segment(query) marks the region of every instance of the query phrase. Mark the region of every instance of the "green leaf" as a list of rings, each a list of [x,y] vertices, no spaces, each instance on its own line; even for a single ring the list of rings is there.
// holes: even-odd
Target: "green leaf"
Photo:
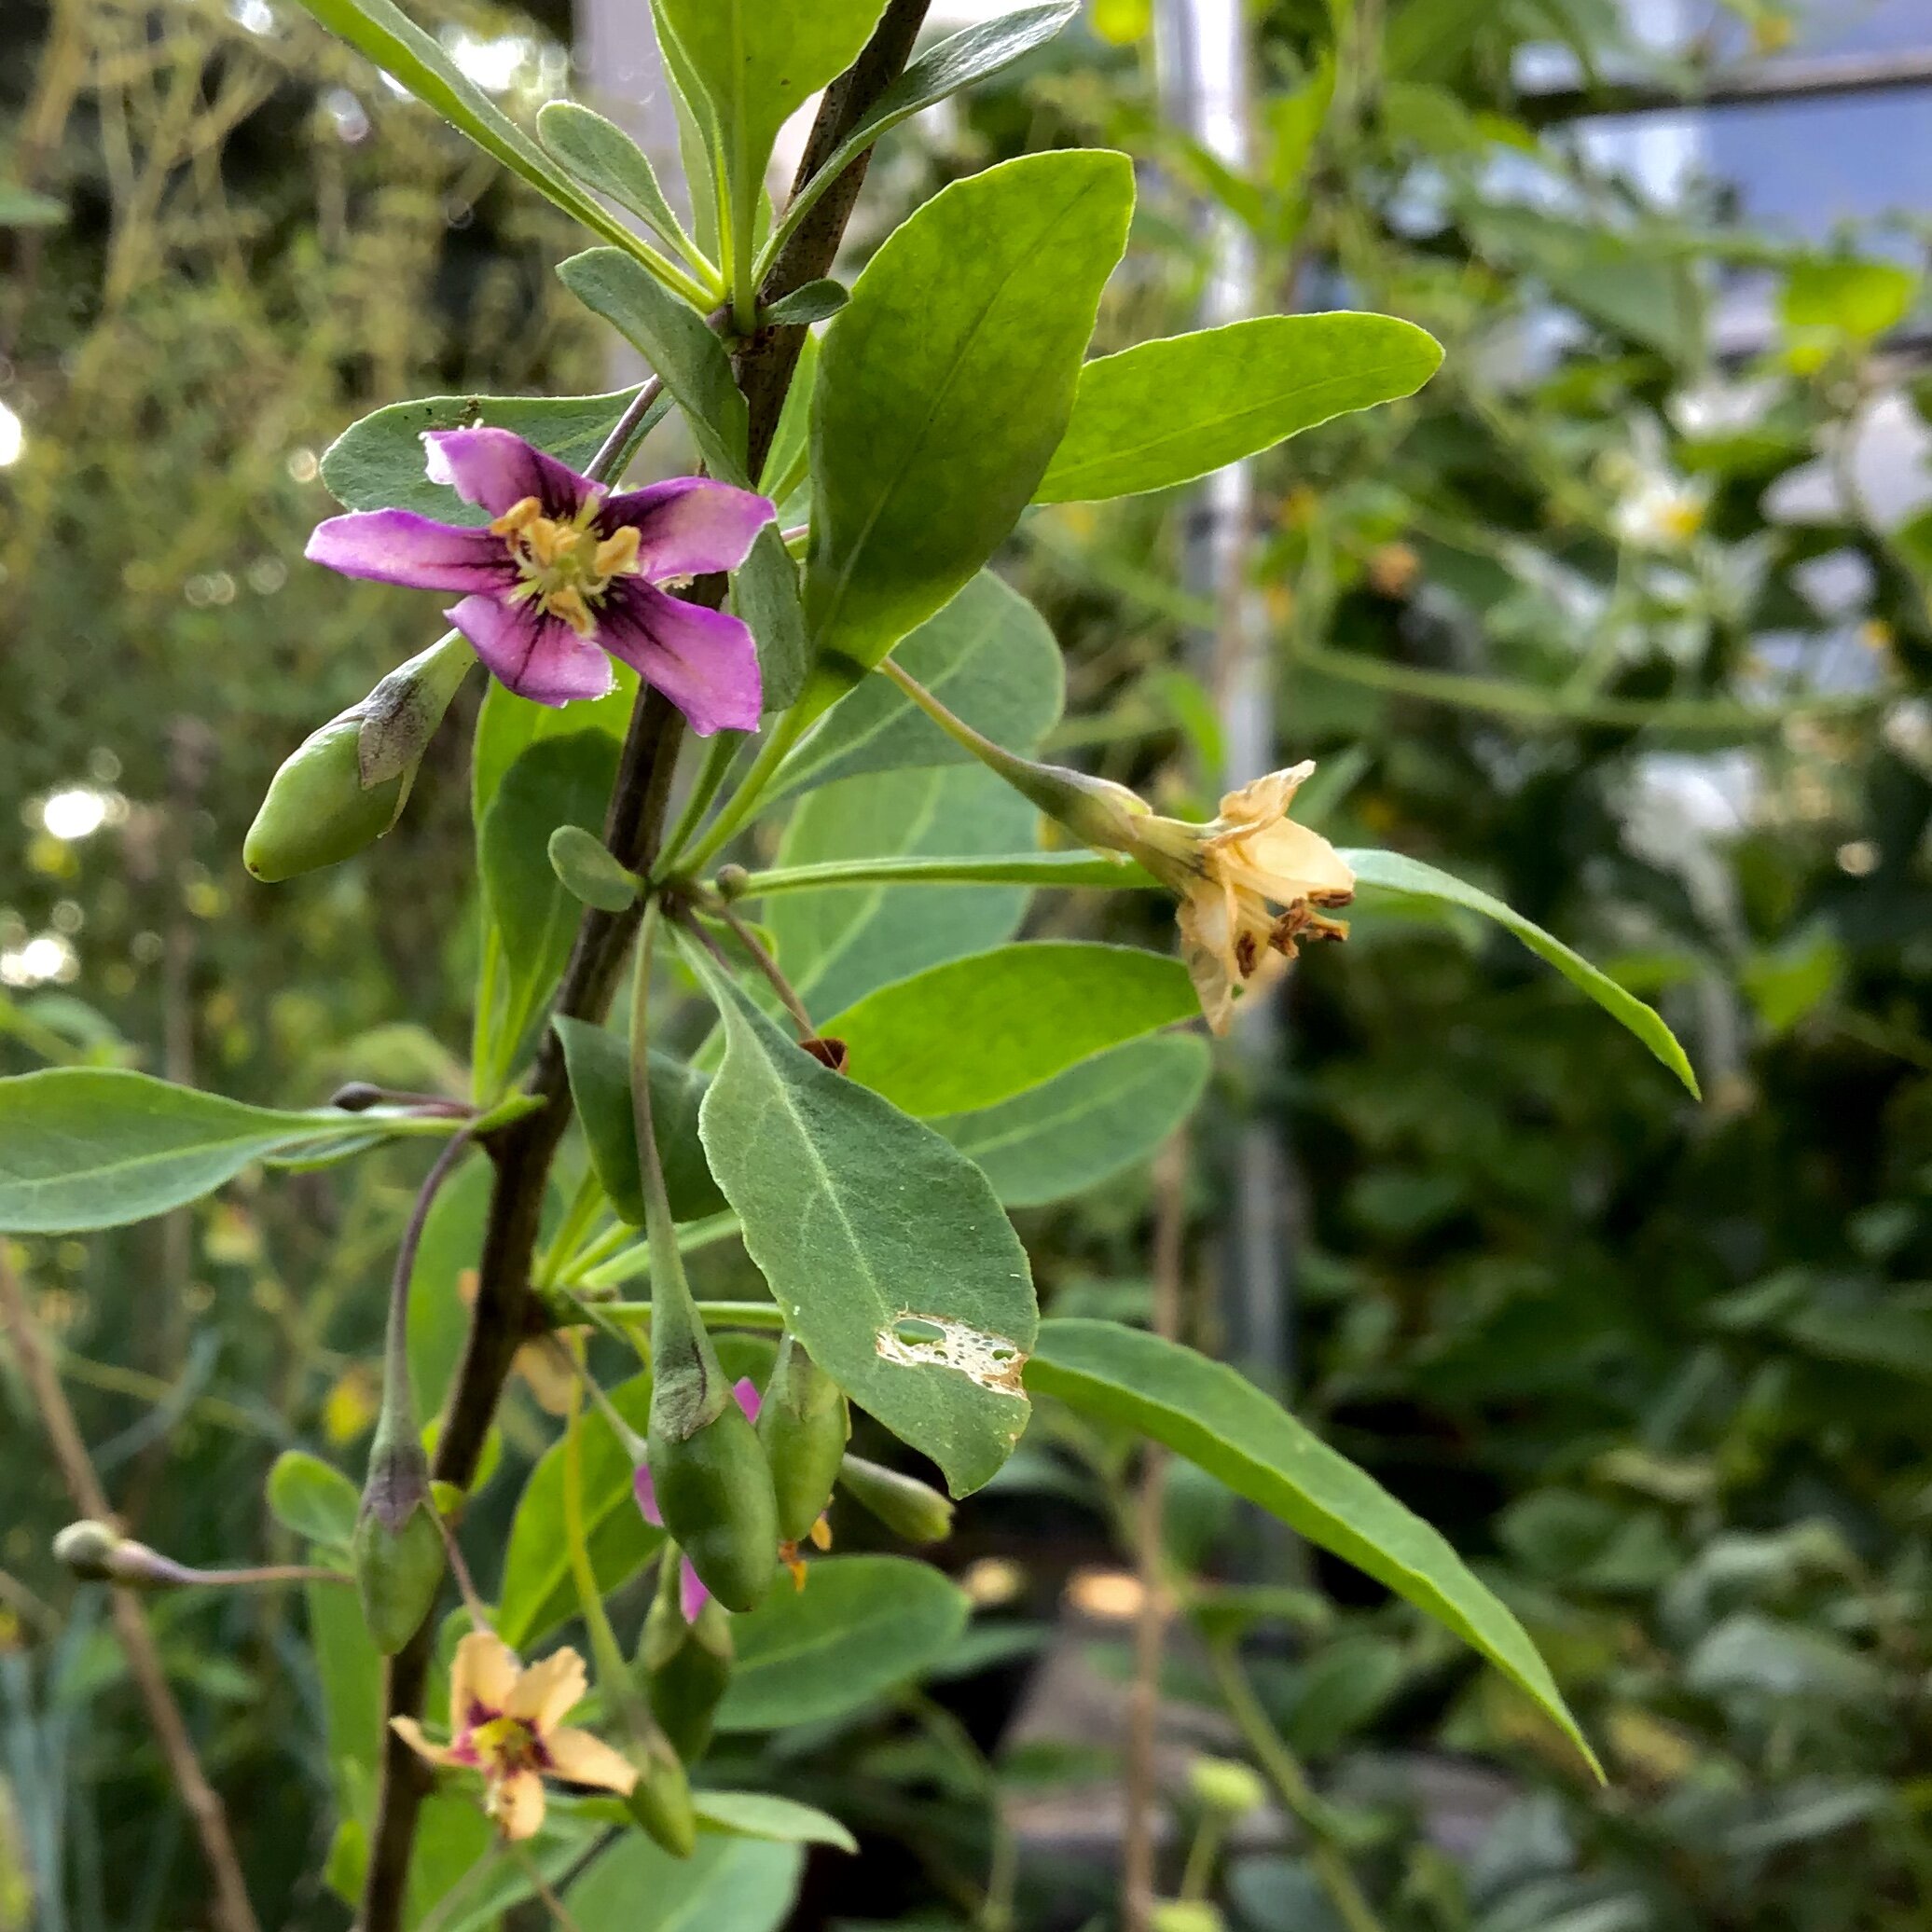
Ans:
[[[823,1024],[825,1033],[848,1042],[849,1075],[918,1118],[979,1110],[1041,1084],[1063,1070],[1108,1048],[1198,1014],[1198,1005],[1186,972],[1177,959],[1145,950],[1081,942],[1023,942],[946,962],[876,990]]]
[[[813,1560],[803,1591],[775,1590],[756,1610],[733,1620],[737,1666],[718,1715],[719,1728],[726,1732],[766,1730],[836,1718],[910,1680],[948,1655],[964,1630],[971,1608],[967,1595],[934,1567],[913,1559],[886,1555],[860,1555]]]
[[[843,284],[831,278],[821,278],[802,284],[763,310],[762,320],[766,324],[806,325],[826,320],[838,312],[849,299],[849,292]]]
[[[944,608],[907,636],[891,653],[896,663],[974,729],[1010,750],[1030,754],[1058,720],[1064,701],[1065,673],[1060,649],[1049,627],[1031,604],[990,571],[981,571]],[[834,707],[784,763],[767,796],[772,802],[813,786],[870,772],[972,762],[972,755],[941,729],[890,680],[881,676],[864,679]]]
[[[1078,0],[1052,0],[1052,4],[1028,7],[973,25],[933,47],[908,64],[898,79],[882,94],[786,209],[777,238],[781,242],[851,161],[893,127],[947,96],[994,74],[1056,34],[1078,12]]]
[[[1659,1015],[1573,950],[1497,899],[1417,860],[1377,849],[1352,849],[1340,854],[1362,886],[1471,909],[1502,925],[1629,1030],[1697,1097],[1698,1082],[1682,1046]]]
[[[789,708],[802,689],[807,669],[807,643],[797,571],[775,522],[761,528],[745,560],[732,580],[731,608],[753,633],[760,666],[763,711],[767,713]]]
[[[1027,1258],[983,1176],[940,1137],[827,1067],[787,1039],[697,949],[686,953],[724,1015],[727,1045],[722,1069],[704,1098],[699,1124],[711,1166],[741,1221],[743,1241],[795,1335],[852,1400],[940,1466],[956,1496],[983,1485],[1005,1461],[1028,1419],[1017,1372],[1038,1323]]]
[[[851,1004],[876,987],[933,964],[998,944],[1016,931],[1028,902],[1025,888],[876,883],[780,894],[771,901],[765,916],[782,966],[810,1012],[820,1018]],[[994,774],[976,765],[967,767],[917,769],[840,780],[811,793],[793,815],[780,849],[786,862],[811,863],[894,852],[909,856],[957,858],[984,849],[997,853],[1030,842],[1038,818],[1034,808]]]
[[[635,214],[674,248],[683,239],[682,227],[663,193],[649,158],[621,128],[591,110],[573,102],[553,101],[538,112],[536,127],[540,142],[581,184]]]
[[[719,1835],[702,1837],[689,1858],[676,1859],[642,1833],[624,1834],[565,1894],[565,1904],[579,1932],[778,1932],[791,1916],[805,1856],[797,1845]]]
[[[564,1442],[554,1443],[533,1465],[517,1505],[504,1552],[497,1632],[514,1649],[528,1649],[577,1613],[578,1606],[564,1534]],[[647,1525],[634,1498],[634,1466],[600,1411],[594,1407],[584,1414],[580,1446],[586,1548],[600,1586],[607,1594],[634,1578],[662,1542],[662,1531]],[[645,1371],[609,1391],[614,1409],[642,1436],[647,1427],[652,1377]]]
[[[547,998],[566,964],[579,918],[579,904],[554,874],[548,856],[549,838],[559,825],[574,824],[596,835],[602,827],[617,768],[619,748],[610,735],[595,729],[534,741],[509,767],[484,815],[477,843],[483,892],[508,966],[506,1034],[515,1039]]]
[[[1332,418],[1413,393],[1435,372],[1442,349],[1424,330],[1391,316],[1343,311],[1259,318],[1143,344],[1085,364],[1067,433],[1034,496],[1039,503],[1133,495],[1189,481]]]
[[[631,256],[614,248],[599,248],[565,259],[556,269],[560,280],[588,309],[616,328],[642,355],[683,413],[699,450],[714,476],[739,487],[747,485],[748,411],[722,341],[697,311],[666,289]]]
[[[410,1278],[407,1340],[416,1413],[424,1419],[439,1415],[457,1368],[469,1329],[470,1310],[462,1291],[464,1274],[477,1267],[495,1172],[488,1158],[467,1156],[437,1193],[424,1224]]]
[[[477,527],[489,522],[490,511],[463,500],[452,487],[431,481],[426,473],[422,433],[484,425],[507,429],[581,473],[589,464],[638,392],[632,388],[602,395],[548,398],[478,396],[435,396],[392,404],[357,421],[331,444],[320,462],[323,482],[350,511],[399,506],[455,526]],[[669,409],[669,397],[660,397],[640,424],[630,448]]]
[[[1787,331],[1826,331],[1867,342],[1897,325],[1909,313],[1919,280],[1910,269],[1892,262],[1846,256],[1804,258],[1792,267],[1779,301],[1780,318]]]
[[[626,735],[638,691],[638,675],[625,665],[613,663],[617,682],[613,691],[600,700],[573,702],[562,708],[541,705],[517,696],[493,679],[488,683],[478,715],[472,759],[472,819],[478,829],[506,771],[525,751],[537,742],[597,728],[620,746]]]
[[[709,102],[730,198],[731,225],[743,260],[749,263],[766,166],[780,127],[809,97],[845,71],[862,51],[883,9],[885,0],[657,0],[657,18],[671,35]]]
[[[317,1580],[303,1586],[308,1631],[322,1697],[323,1729],[336,1805],[344,1818],[358,1818],[373,1788],[381,1750],[383,1661],[367,1633],[356,1590]]]
[[[643,245],[550,160],[541,147],[459,71],[438,42],[389,0],[301,0],[306,9],[322,24],[376,63],[416,98],[426,104],[473,142],[601,238],[635,253]]]
[[[773,1794],[751,1791],[699,1790],[693,1793],[693,1805],[701,1828],[722,1833],[796,1844],[826,1844],[854,1855],[858,1850],[857,1841],[840,1821],[814,1806]]]
[[[326,1148],[351,1131],[359,1141],[380,1131],[385,1116],[368,1112],[351,1116],[331,1109],[288,1111],[255,1107],[123,1070],[59,1067],[0,1080],[0,1232],[36,1234],[104,1228],[147,1219],[209,1194],[255,1161]]]
[[[1125,155],[1096,150],[1064,150],[1015,159],[950,186],[917,211],[873,255],[824,337],[810,426],[814,505],[805,609],[817,653],[818,709],[962,589],[1013,528],[1064,433],[1103,284],[1124,249],[1133,201],[1133,172]]]
[[[981,1111],[941,1117],[931,1124],[985,1172],[1003,1206],[1010,1208],[1043,1205],[1071,1196],[1150,1157],[1192,1111],[1205,1088],[1212,1059],[1207,1042],[1194,1034],[1175,1034],[1131,1042],[1085,1060],[1028,1092]]]
[[[269,1470],[266,1494],[270,1511],[283,1525],[312,1543],[331,1548],[347,1548],[352,1537],[360,1505],[360,1492],[348,1476],[318,1457],[304,1451],[294,1449],[283,1451]]]
[[[547,850],[552,869],[561,885],[581,904],[612,913],[623,913],[637,904],[643,881],[620,864],[600,839],[577,825],[562,825],[551,835]]]
[[[785,512],[787,500],[804,482],[811,396],[815,388],[819,353],[819,337],[807,334],[804,338],[794,370],[765,462],[757,488],[778,504],[781,517]]]
[[[1031,1389],[1163,1442],[1318,1545],[1356,1566],[1463,1638],[1539,1704],[1595,1770],[1595,1759],[1539,1653],[1511,1611],[1482,1584],[1434,1530],[1232,1368],[1162,1338],[1105,1321],[1067,1318],[1045,1321],[1026,1380]]]
[[[642,1227],[645,1219],[630,1083],[628,1043],[613,1031],[587,1022],[558,1016],[551,1021],[563,1046],[570,1086],[600,1181],[618,1216]],[[709,1076],[667,1053],[652,1052],[650,1067],[654,1129],[674,1219],[680,1222],[724,1211],[727,1205],[706,1164],[697,1127],[699,1107]]]
[[[67,217],[67,209],[62,201],[11,184],[0,183],[0,228],[48,227],[63,224]]]

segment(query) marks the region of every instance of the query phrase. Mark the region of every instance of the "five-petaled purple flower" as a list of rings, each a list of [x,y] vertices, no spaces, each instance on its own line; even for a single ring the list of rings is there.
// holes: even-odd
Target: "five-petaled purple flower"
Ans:
[[[619,657],[680,708],[697,734],[757,727],[762,686],[752,636],[739,618],[676,598],[661,586],[738,566],[775,507],[763,496],[706,478],[689,476],[614,494],[504,429],[480,427],[424,434],[428,475],[490,514],[485,529],[457,528],[397,507],[344,515],[319,524],[306,547],[309,559],[352,576],[421,588],[468,593],[446,614],[497,678],[516,694],[552,707],[608,694],[614,681],[609,657]]]

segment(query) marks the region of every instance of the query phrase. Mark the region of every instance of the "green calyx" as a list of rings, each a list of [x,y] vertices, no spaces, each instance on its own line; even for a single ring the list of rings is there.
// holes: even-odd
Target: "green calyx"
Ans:
[[[664,1733],[655,1732],[633,1744],[626,1754],[638,1772],[638,1779],[626,1801],[631,1816],[661,1848],[679,1859],[689,1857],[696,1847],[697,1827],[688,1777],[683,1759]]]
[[[777,1500],[780,1537],[788,1544],[805,1541],[829,1503],[849,1434],[849,1411],[843,1392],[813,1360],[796,1336],[787,1333],[781,1341],[756,1427],[766,1451]]]
[[[837,1485],[884,1525],[911,1544],[927,1544],[943,1540],[951,1534],[954,1507],[950,1499],[918,1479],[852,1454],[844,1455],[837,1472]]]

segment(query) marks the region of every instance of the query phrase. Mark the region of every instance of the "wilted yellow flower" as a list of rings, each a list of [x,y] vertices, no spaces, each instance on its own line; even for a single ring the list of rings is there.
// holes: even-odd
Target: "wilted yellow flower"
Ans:
[[[1352,901],[1355,876],[1328,840],[1287,816],[1295,793],[1315,768],[1312,760],[1265,776],[1222,797],[1218,818],[1202,825],[1149,814],[1124,821],[1125,849],[1180,896],[1179,922],[1186,963],[1211,1029],[1225,1032],[1238,987],[1267,984],[1284,971],[1304,939],[1346,937],[1346,926],[1326,915]]]
[[[586,1731],[560,1726],[560,1718],[579,1703],[588,1688],[585,1664],[575,1650],[563,1648],[528,1668],[520,1668],[514,1651],[491,1632],[471,1632],[459,1642],[450,1676],[450,1743],[435,1745],[414,1718],[394,1718],[391,1725],[410,1747],[435,1765],[479,1770],[486,1783],[486,1810],[507,1841],[527,1840],[540,1828],[545,1812],[544,1775],[629,1796],[639,1773],[619,1753]]]

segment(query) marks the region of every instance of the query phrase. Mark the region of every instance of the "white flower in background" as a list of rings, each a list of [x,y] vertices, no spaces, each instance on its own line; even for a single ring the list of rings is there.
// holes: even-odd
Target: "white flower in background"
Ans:
[[[1710,484],[1685,477],[1670,463],[1662,430],[1654,420],[1644,416],[1634,423],[1631,448],[1609,454],[1600,466],[1603,479],[1616,494],[1610,520],[1620,542],[1638,550],[1666,553],[1684,551],[1704,528],[1710,494]]]

